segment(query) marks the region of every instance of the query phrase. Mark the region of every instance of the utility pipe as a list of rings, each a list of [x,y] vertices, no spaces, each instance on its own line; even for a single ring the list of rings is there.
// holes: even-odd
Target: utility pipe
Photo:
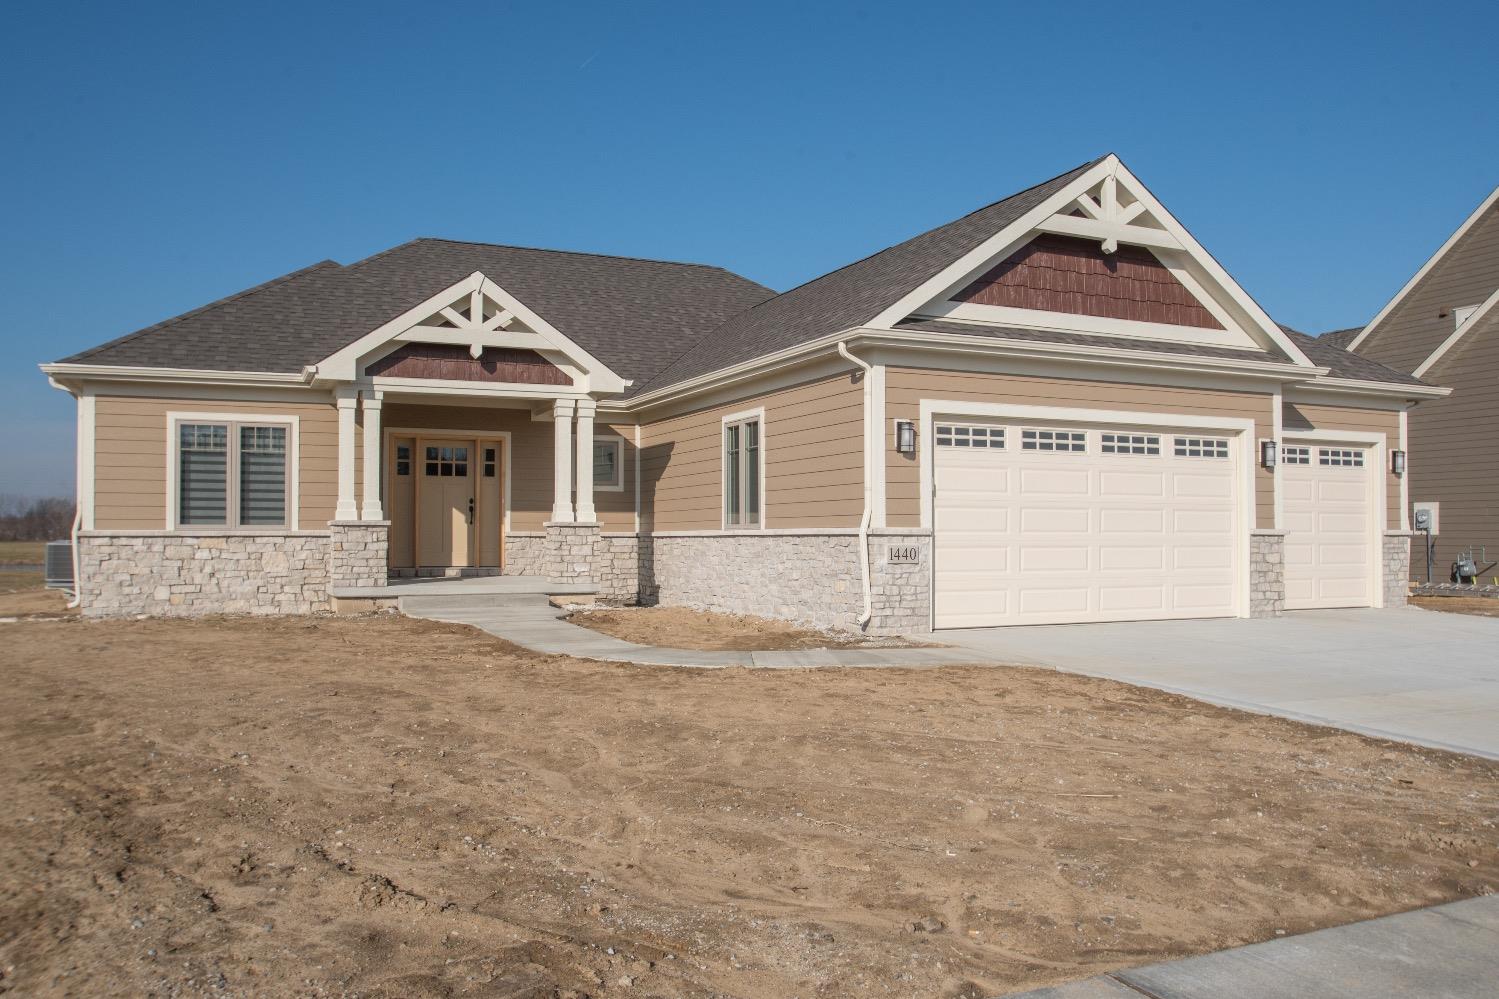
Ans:
[[[873,496],[871,478],[873,458],[870,452],[870,436],[868,431],[872,402],[872,365],[853,355],[847,348],[846,341],[838,341],[837,346],[838,352],[846,359],[863,370],[863,401],[865,417],[863,508],[858,535],[859,553],[864,605],[864,610],[857,623],[861,629],[867,626],[873,615],[871,575],[868,546],[868,533],[872,518],[872,504]]]

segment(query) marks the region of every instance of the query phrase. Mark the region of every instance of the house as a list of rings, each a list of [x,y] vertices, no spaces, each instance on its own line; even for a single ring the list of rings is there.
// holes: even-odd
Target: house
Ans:
[[[1344,346],[1358,355],[1453,389],[1453,394],[1412,411],[1407,419],[1413,457],[1408,472],[1410,497],[1415,506],[1433,509],[1433,581],[1448,582],[1451,565],[1463,548],[1487,548],[1489,562],[1499,558],[1499,448],[1493,443],[1499,431],[1499,191],[1497,187],[1365,327],[1325,334],[1322,339]],[[1418,545],[1414,577],[1424,580],[1426,571]]]
[[[77,399],[80,599],[87,614],[308,613],[395,590],[386,583],[433,574],[502,573],[625,599],[700,606],[885,632],[971,626],[1278,614],[1284,608],[1387,606],[1404,601],[1409,555],[1403,460],[1407,408],[1447,390],[1277,325],[1115,155],[1108,155],[781,294],[714,267],[419,238],[348,266],[325,261],[42,368]]]

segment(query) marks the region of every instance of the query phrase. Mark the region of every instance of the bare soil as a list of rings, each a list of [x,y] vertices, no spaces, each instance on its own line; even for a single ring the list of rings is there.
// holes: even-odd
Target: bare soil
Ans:
[[[645,645],[708,651],[766,651],[844,648],[901,648],[930,647],[914,641],[897,637],[869,637],[838,631],[803,628],[781,621],[753,616],[725,614],[674,607],[627,607],[583,610],[568,615],[569,622],[627,641]]]
[[[0,993],[41,995],[865,997],[991,995],[1484,893],[1499,885],[1499,764],[1224,709],[1106,681],[1020,668],[776,671],[646,668],[537,656],[461,627],[378,617],[0,624]]]
[[[1413,596],[1409,601],[1412,605],[1429,610],[1481,616],[1499,617],[1499,600],[1491,597],[1435,596]]]
[[[0,566],[0,618],[19,617],[29,618],[42,617],[73,616],[77,612],[66,610],[68,597],[59,591],[45,589],[41,573],[32,572],[7,572]]]

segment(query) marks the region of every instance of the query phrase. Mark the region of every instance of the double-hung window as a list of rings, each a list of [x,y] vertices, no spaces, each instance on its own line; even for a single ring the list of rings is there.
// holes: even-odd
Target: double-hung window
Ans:
[[[731,528],[756,528],[762,525],[762,492],[761,469],[762,430],[760,418],[757,416],[725,422],[723,430],[724,440],[724,526]]]
[[[255,528],[290,527],[290,427],[287,423],[185,419],[176,423],[176,526],[181,527]]]

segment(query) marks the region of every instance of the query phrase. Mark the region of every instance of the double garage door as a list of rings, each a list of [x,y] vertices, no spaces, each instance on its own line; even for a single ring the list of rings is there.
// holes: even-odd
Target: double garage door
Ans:
[[[1250,511],[1244,509],[1241,442],[1236,435],[1108,425],[1058,425],[937,420],[933,439],[934,626],[943,628],[1236,616],[1249,575],[1240,553]],[[1367,606],[1372,595],[1367,492],[1362,450],[1307,448],[1308,464],[1285,465],[1288,607]]]

